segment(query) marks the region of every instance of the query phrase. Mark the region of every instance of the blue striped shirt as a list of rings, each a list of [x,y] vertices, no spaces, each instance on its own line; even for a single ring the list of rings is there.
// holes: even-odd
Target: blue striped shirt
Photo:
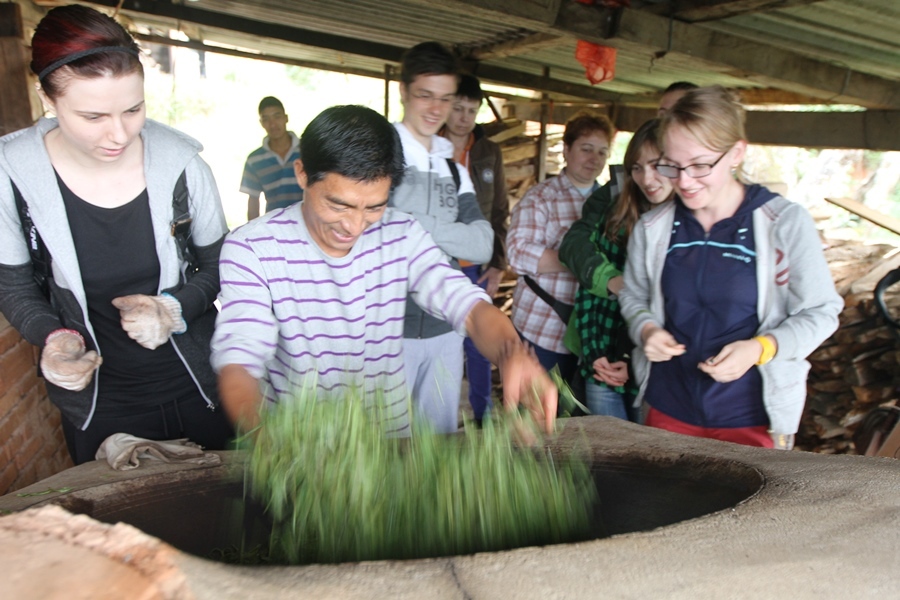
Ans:
[[[401,434],[408,431],[409,421],[402,352],[403,326],[407,293],[430,314],[448,321],[460,335],[466,335],[465,318],[478,301],[490,301],[484,292],[449,265],[429,234],[410,215],[388,208],[380,221],[367,229],[347,255],[339,258],[328,256],[311,240],[299,206],[272,212],[230,233],[224,243],[220,257],[221,309],[212,343],[212,365],[217,371],[229,364],[239,364],[263,382],[263,393],[269,401],[284,400],[313,377],[323,396],[338,394],[354,385],[368,394],[385,393],[392,421],[388,429]]]
[[[284,158],[270,150],[268,137],[264,138],[262,146],[250,154],[245,162],[240,191],[254,197],[264,194],[266,201],[266,212],[279,208],[283,208],[303,200],[303,191],[297,181],[294,171],[294,161],[300,158],[298,137],[294,133],[289,131],[292,143],[290,150]]]

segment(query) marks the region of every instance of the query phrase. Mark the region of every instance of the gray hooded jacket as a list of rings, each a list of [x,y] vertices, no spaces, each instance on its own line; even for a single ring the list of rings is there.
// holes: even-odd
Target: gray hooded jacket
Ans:
[[[0,311],[28,342],[42,348],[48,334],[59,328],[72,328],[82,333],[89,350],[98,348],[92,326],[87,317],[86,297],[65,207],[43,139],[47,132],[58,126],[55,119],[42,118],[35,125],[0,138]],[[203,146],[189,136],[148,119],[141,133],[144,147],[144,168],[160,270],[159,292],[168,291],[180,302],[188,330],[171,338],[176,351],[210,406],[217,404],[215,376],[209,364],[209,345],[215,322],[214,301],[218,292],[218,255],[227,227],[214,178],[208,166],[198,155]],[[10,181],[14,182],[28,205],[31,217],[52,258],[51,302],[46,301],[33,279],[31,260],[17,211]],[[182,171],[186,172],[190,211],[192,218],[191,235],[200,266],[200,271],[187,277],[170,227],[173,220],[172,196],[176,182]],[[89,425],[96,407],[98,388],[95,376],[86,389],[75,393],[47,383],[50,399],[72,423],[85,430]]]

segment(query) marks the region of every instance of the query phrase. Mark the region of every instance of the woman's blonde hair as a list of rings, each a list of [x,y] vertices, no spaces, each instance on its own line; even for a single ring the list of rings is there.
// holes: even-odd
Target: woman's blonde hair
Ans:
[[[716,152],[727,152],[740,140],[746,140],[745,125],[746,113],[737,96],[721,86],[710,86],[689,91],[677,101],[675,105],[661,116],[659,136],[661,148],[665,154],[665,140],[667,131],[673,126],[681,126],[691,134],[699,143]],[[742,179],[741,165],[737,165],[737,176]]]
[[[652,119],[640,126],[632,137],[627,147],[624,158],[625,180],[622,187],[622,191],[613,208],[604,228],[604,236],[614,243],[620,243],[620,232],[625,231],[621,243],[625,244],[639,218],[652,207],[650,203],[639,186],[635,183],[631,175],[632,170],[646,148],[660,151],[658,140],[659,119]]]

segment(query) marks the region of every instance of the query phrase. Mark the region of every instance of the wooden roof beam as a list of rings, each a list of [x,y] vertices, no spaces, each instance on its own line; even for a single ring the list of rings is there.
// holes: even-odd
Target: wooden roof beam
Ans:
[[[900,111],[882,111],[873,110],[853,112],[815,112],[747,111],[746,130],[749,141],[755,144],[820,148],[861,149],[880,151],[900,151],[900,140],[895,133],[900,127]],[[656,109],[617,106],[611,113],[615,113],[615,126],[624,131],[634,131],[647,120],[656,116]],[[516,119],[538,121],[540,112],[540,102],[508,100],[506,106],[514,112]],[[562,124],[584,106],[553,105],[550,116],[550,123]],[[608,109],[598,108],[601,113]]]

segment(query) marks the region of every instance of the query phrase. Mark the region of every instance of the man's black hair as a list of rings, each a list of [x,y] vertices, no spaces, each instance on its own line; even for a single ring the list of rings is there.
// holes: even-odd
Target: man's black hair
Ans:
[[[698,85],[691,82],[683,81],[678,81],[671,84],[664,90],[663,94],[676,91],[688,91],[700,88]]]
[[[271,96],[267,96],[260,101],[258,109],[258,113],[261,114],[264,109],[271,107],[275,107],[279,109],[284,113],[284,107],[281,101],[276,98]]]
[[[325,109],[308,124],[300,139],[300,151],[308,186],[320,181],[330,172],[360,182],[369,182],[389,177],[393,188],[401,183],[404,173],[404,156],[399,136],[396,130],[382,115],[371,109],[358,105],[341,105]]]
[[[416,77],[424,75],[458,75],[459,69],[457,58],[446,47],[437,42],[431,41],[418,44],[407,50],[402,57],[401,66],[401,81],[408,86],[412,84]]]
[[[484,96],[479,80],[474,76],[467,74],[462,74],[460,78],[456,95],[467,99],[479,102],[483,100]]]

